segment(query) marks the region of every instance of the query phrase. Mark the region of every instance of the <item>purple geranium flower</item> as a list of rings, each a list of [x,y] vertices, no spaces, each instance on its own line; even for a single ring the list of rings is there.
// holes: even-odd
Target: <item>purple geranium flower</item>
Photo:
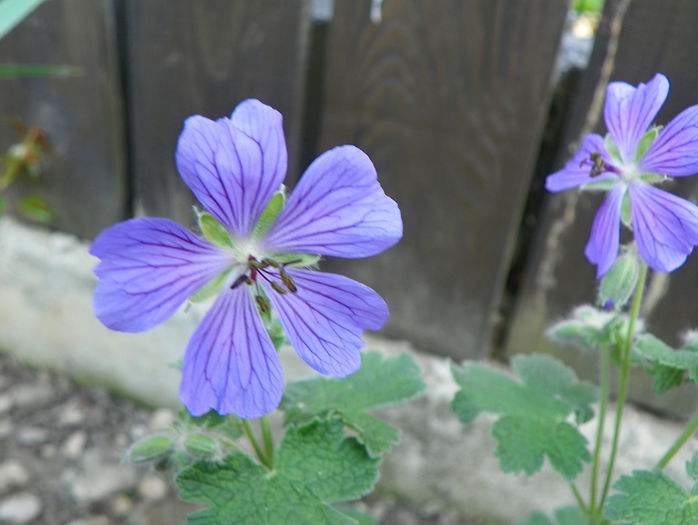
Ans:
[[[650,185],[670,177],[693,175],[698,172],[698,105],[689,107],[677,116],[664,129],[649,126],[667,97],[669,86],[668,79],[659,73],[650,82],[634,87],[624,82],[613,82],[608,85],[604,116],[609,132],[605,139],[594,133],[584,138],[580,151],[559,171],[547,176],[546,187],[549,191],[556,192],[580,186],[586,189],[601,189],[609,192],[596,215],[585,253],[590,262],[597,265],[597,276],[602,276],[613,264],[618,253],[621,220],[633,230],[638,252],[653,270],[671,272],[682,264],[698,242],[698,206]]]
[[[306,266],[315,259],[304,254],[357,258],[374,255],[395,244],[403,236],[399,206],[383,192],[370,159],[354,146],[341,146],[325,152],[310,165],[283,208],[279,190],[286,171],[287,155],[280,113],[256,100],[245,100],[228,117],[213,121],[198,115],[188,118],[178,143],[175,162],[184,181],[208,212],[199,216],[207,240],[164,218],[136,218],[119,223],[103,231],[93,242],[90,252],[101,259],[94,272],[99,278],[94,300],[95,315],[110,329],[128,332],[147,331],[171,316],[187,299],[203,288],[219,287],[218,297],[190,339],[183,359],[180,398],[194,416],[213,409],[222,414],[234,413],[245,418],[259,417],[277,407],[283,389],[280,363],[260,312],[267,316],[272,308],[300,358],[321,373],[339,377],[353,373],[360,365],[361,331],[380,329],[389,315],[384,300],[369,287],[342,276],[313,271]]]

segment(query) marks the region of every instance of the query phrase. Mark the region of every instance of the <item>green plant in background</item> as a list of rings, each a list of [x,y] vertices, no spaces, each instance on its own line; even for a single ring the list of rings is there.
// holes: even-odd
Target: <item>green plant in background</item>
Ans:
[[[575,12],[579,13],[600,14],[603,8],[604,0],[574,0],[572,8]]]
[[[601,278],[596,306],[578,306],[569,318],[555,324],[548,333],[554,341],[574,345],[598,354],[600,388],[578,380],[570,369],[553,357],[541,355],[521,356],[513,358],[514,379],[477,362],[453,367],[453,375],[460,388],[451,404],[454,411],[465,424],[484,411],[499,416],[491,428],[503,472],[533,474],[541,469],[545,457],[569,486],[577,505],[558,509],[552,519],[538,511],[516,525],[604,525],[612,523],[642,525],[695,525],[698,521],[698,452],[685,466],[693,486],[686,487],[661,472],[698,428],[697,414],[651,470],[636,470],[617,479],[614,467],[621,450],[620,439],[631,367],[641,368],[653,378],[655,392],[660,395],[687,382],[698,382],[698,337],[694,331],[686,335],[682,348],[674,349],[646,331],[644,322],[639,318],[648,270],[669,273],[681,266],[698,242],[698,206],[655,187],[670,178],[698,174],[698,104],[685,110],[664,127],[651,124],[667,96],[670,83],[659,73],[648,83],[635,86],[620,82],[609,84],[604,115],[609,132],[605,138],[592,133],[583,139],[580,151],[561,170],[547,177],[546,187],[551,193],[575,188],[608,193],[597,213],[584,254],[597,268],[597,277]],[[610,394],[610,378],[614,367],[617,372],[617,397],[607,464],[602,464],[603,435]],[[595,436],[591,447],[578,428],[593,419],[592,403],[598,400]],[[588,488],[580,488],[575,481],[587,463],[591,477]],[[620,231],[623,224],[632,234],[631,241],[621,246]]]

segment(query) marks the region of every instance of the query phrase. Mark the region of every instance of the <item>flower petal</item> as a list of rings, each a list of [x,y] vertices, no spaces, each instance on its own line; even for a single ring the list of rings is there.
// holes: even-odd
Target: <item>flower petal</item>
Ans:
[[[247,237],[265,206],[284,178],[287,165],[287,154],[280,113],[256,100],[248,99],[237,106],[230,119],[224,118],[214,121],[198,115],[188,118],[179,139],[176,154],[177,167],[184,181],[204,207],[220,222],[229,228],[231,232],[241,237]]]
[[[275,409],[280,401],[283,386],[281,368],[277,354],[262,322],[248,287],[243,285],[233,290],[225,289],[202,320],[187,346],[182,366],[182,380],[180,388],[180,399],[192,415],[199,416],[213,409],[221,415],[233,413],[244,418],[258,418]]]
[[[313,368],[321,373],[338,377],[343,377],[357,370],[361,363],[359,351],[364,345],[360,335],[363,329],[377,330],[382,327],[389,314],[385,301],[371,288],[343,276],[298,269],[286,269],[297,288],[297,292],[280,295],[267,286],[270,299],[291,344],[302,359]]]
[[[625,163],[633,163],[636,149],[640,140],[652,122],[667,97],[669,86],[667,78],[663,74],[658,74],[646,84],[640,83],[636,88],[624,82],[613,82],[608,85],[604,114],[607,127]]]
[[[602,159],[607,163],[612,163],[612,159],[606,151],[603,138],[597,134],[587,134],[584,139],[579,150],[569,162],[560,170],[552,174],[547,176],[545,186],[548,191],[553,192],[558,192],[590,183],[617,178],[616,174],[606,173],[593,177],[591,175],[592,164],[590,159],[592,154],[599,153]]]
[[[698,104],[686,109],[678,115],[662,130],[657,138],[638,164],[639,170],[671,176],[686,176],[698,173]]]
[[[663,272],[670,272],[681,266],[698,242],[698,207],[690,202],[644,183],[635,182],[630,187],[632,222],[639,253],[652,269]]]
[[[136,218],[119,223],[105,230],[95,239],[90,248],[90,253],[101,259],[94,271],[99,279],[94,298],[94,312],[102,323],[114,330],[129,332],[140,332],[152,328],[172,315],[181,304],[209,280],[231,264],[231,257],[215,246],[193,234],[181,226],[167,219],[153,218]]]
[[[340,146],[324,153],[311,164],[296,187],[265,241],[267,249],[282,252],[300,252],[353,258],[374,255],[394,245],[402,237],[402,221],[397,204],[385,194],[377,179],[375,168],[368,157],[355,146]]]
[[[585,249],[585,255],[591,263],[597,265],[597,279],[609,270],[616,258],[619,248],[621,203],[626,189],[625,185],[619,185],[610,190],[606,198],[598,210],[593,223],[590,237]]]

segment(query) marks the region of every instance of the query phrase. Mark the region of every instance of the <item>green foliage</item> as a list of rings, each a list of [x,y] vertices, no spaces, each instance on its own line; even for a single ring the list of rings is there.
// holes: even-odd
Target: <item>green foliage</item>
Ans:
[[[33,11],[37,7],[46,0],[0,0],[0,38],[2,38]]]
[[[622,476],[613,486],[619,493],[610,497],[606,505],[604,515],[606,519],[632,523],[636,525],[695,525],[698,521],[698,459],[698,452],[686,465],[686,471],[695,482],[689,491],[673,480],[658,470],[649,471],[635,470],[631,476]]]
[[[667,345],[663,341],[650,334],[644,334],[637,339],[634,348],[635,353],[643,359],[643,367],[653,378],[653,386],[656,393],[660,395],[674,387],[679,386],[688,380],[698,381],[698,349],[689,341],[682,349],[676,350]]]
[[[43,197],[36,195],[30,195],[22,198],[19,202],[19,210],[27,217],[35,221],[43,223],[51,222],[54,218],[55,214],[51,206]]]
[[[423,390],[425,386],[421,380],[419,368],[410,356],[406,354],[396,357],[385,359],[379,353],[371,352],[362,354],[362,367],[352,375],[341,379],[318,377],[289,384],[286,388],[280,409],[286,411],[285,420],[286,424],[304,424],[317,415],[337,414],[343,422],[357,433],[359,439],[366,447],[370,455],[375,457],[387,451],[399,438],[399,431],[387,423],[367,413],[367,410],[396,403],[413,397]]]
[[[554,510],[555,520],[552,520],[543,513],[538,511],[530,515],[527,519],[516,522],[515,525],[589,525],[589,521],[578,506],[569,506]]]
[[[199,417],[193,417],[186,410],[182,410],[178,414],[177,428],[181,431],[194,430],[199,430],[210,435],[214,435],[221,438],[225,441],[230,442],[234,441],[242,437],[244,433],[241,421],[238,417],[231,415],[221,416],[212,410],[205,414]]]
[[[20,64],[0,64],[0,77],[72,77],[82,74],[82,69],[77,67],[62,65]]]
[[[289,428],[279,447],[273,471],[263,467],[241,452],[235,452],[220,462],[199,461],[179,473],[176,480],[183,500],[205,504],[208,508],[195,512],[188,517],[187,524],[218,525],[226,523],[265,525],[303,525],[321,523],[357,525],[356,520],[332,507],[333,503],[359,498],[371,490],[377,478],[378,459],[370,457],[356,438],[344,436],[343,421],[338,418],[321,419],[316,419],[303,426]]]
[[[590,461],[591,457],[586,447],[586,440],[573,425],[566,421],[570,415],[574,413],[577,424],[587,421],[594,415],[590,405],[596,398],[596,389],[592,384],[578,381],[573,371],[558,360],[546,355],[516,356],[512,361],[512,367],[520,378],[519,382],[481,363],[467,362],[460,367],[452,366],[452,375],[461,388],[453,399],[452,408],[463,422],[470,422],[481,412],[490,412],[501,416],[492,426],[492,433],[497,443],[495,453],[500,459],[502,470],[506,472],[533,474],[542,468],[543,458],[547,456],[553,467],[568,481],[572,480],[582,471],[582,462]]]
[[[604,0],[574,0],[573,8],[576,12],[581,13],[601,13],[603,8]]]

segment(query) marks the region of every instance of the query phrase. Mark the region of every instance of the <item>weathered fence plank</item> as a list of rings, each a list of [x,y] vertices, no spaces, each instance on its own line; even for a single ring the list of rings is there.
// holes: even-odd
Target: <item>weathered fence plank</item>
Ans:
[[[560,355],[588,376],[594,376],[597,356],[583,355],[570,348],[562,349],[554,347],[543,335],[549,323],[567,314],[574,305],[594,301],[594,268],[585,259],[583,253],[594,215],[602,199],[600,195],[567,193],[550,196],[541,219],[506,344],[506,353],[511,354],[524,351],[544,351]],[[622,80],[634,84],[648,81],[657,71],[666,74],[672,84],[667,101],[657,117],[657,122],[665,124],[687,106],[698,103],[698,77],[694,66],[698,61],[694,22],[698,17],[698,3],[691,0],[670,0],[663,3],[660,9],[654,0],[633,0],[624,16],[610,80]],[[670,342],[678,342],[676,334],[698,325],[698,294],[690,291],[698,288],[698,260],[694,254],[686,265],[670,275],[656,274],[651,278],[648,295],[650,309],[649,328]],[[581,83],[575,110],[566,133],[565,146],[559,156],[558,167],[565,162],[578,139],[589,109],[594,90],[600,78],[610,32],[608,17],[602,34],[598,37],[591,63]],[[695,391],[689,389],[673,393],[655,402],[648,383],[638,377],[633,382],[634,390],[631,394],[637,400],[685,414],[697,407]],[[679,179],[666,189],[696,202],[698,195],[698,176]],[[607,7],[607,18],[620,3],[614,0]],[[602,134],[606,132],[602,116],[595,129]]]
[[[387,0],[382,5],[382,21],[373,24],[369,18],[371,1],[341,0],[336,3],[326,51],[325,104],[320,145],[324,149],[343,143],[353,143],[365,150],[373,160],[385,189],[401,206],[405,228],[404,240],[389,252],[365,262],[333,263],[381,292],[392,308],[389,330],[414,341],[426,349],[459,357],[485,356],[488,347],[494,306],[498,303],[532,167],[536,157],[550,92],[550,76],[567,8],[566,3],[543,1],[519,2],[484,0]]]
[[[56,212],[54,227],[90,238],[103,228],[124,216],[126,209],[126,181],[124,167],[122,100],[119,86],[118,63],[111,2],[107,0],[64,0],[45,3],[0,41],[0,62],[50,65],[67,64],[80,69],[79,75],[66,78],[41,77],[0,79],[0,147],[4,149],[19,140],[10,123],[12,119],[17,119],[30,126],[34,125],[44,129],[53,148],[38,185],[22,189],[45,196]]]
[[[309,26],[307,6],[305,0],[269,0],[262,2],[243,0],[213,0],[205,2],[192,2],[188,0],[127,0],[128,68],[132,159],[137,212],[168,217],[187,222],[192,220],[191,205],[194,199],[177,174],[173,161],[176,142],[186,116],[198,113],[213,118],[229,115],[236,103],[253,96],[276,108],[283,113],[289,156],[289,170],[294,171],[297,162],[305,70],[306,42]]]

